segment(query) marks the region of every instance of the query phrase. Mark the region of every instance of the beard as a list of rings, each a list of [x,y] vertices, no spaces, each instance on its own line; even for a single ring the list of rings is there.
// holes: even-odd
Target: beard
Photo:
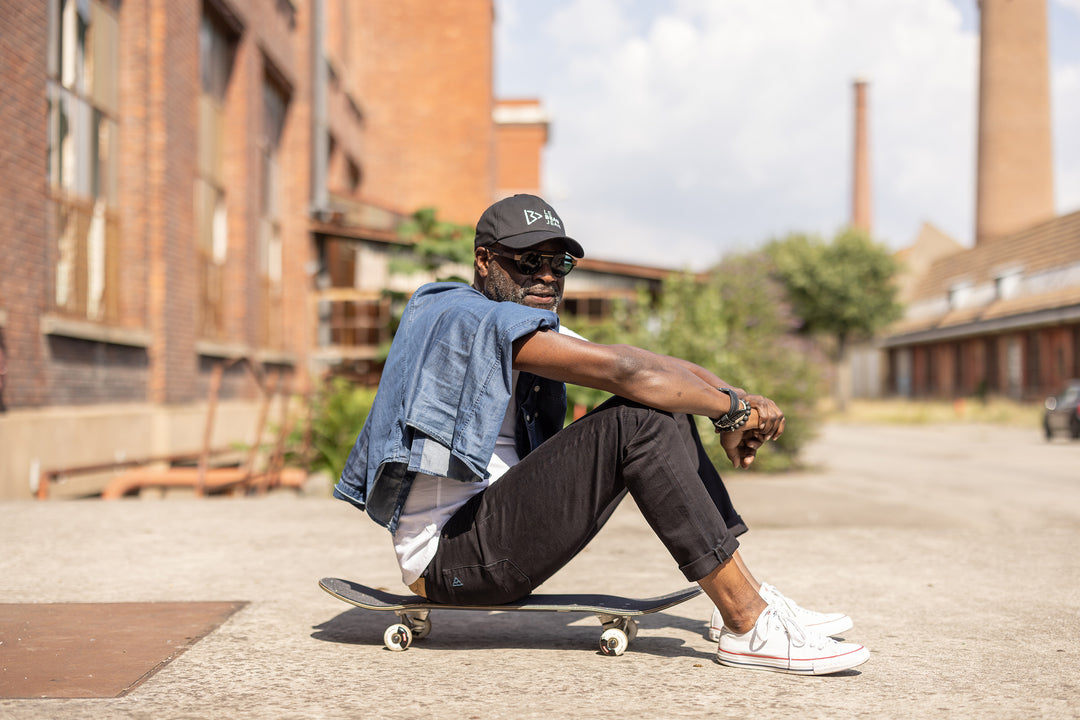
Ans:
[[[490,266],[491,270],[486,279],[483,292],[489,299],[499,302],[512,302],[532,307],[556,312],[562,298],[562,289],[559,283],[550,284],[530,281],[529,285],[522,286],[514,282],[494,261]]]

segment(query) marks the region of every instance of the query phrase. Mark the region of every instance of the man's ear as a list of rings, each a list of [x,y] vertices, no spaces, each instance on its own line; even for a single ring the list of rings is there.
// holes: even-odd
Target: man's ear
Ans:
[[[477,275],[485,279],[489,272],[489,265],[491,261],[491,254],[483,247],[479,247],[474,250],[474,265]]]

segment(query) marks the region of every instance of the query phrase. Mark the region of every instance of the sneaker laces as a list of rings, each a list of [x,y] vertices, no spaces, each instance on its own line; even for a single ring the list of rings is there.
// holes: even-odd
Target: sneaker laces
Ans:
[[[824,618],[826,614],[804,608],[791,599],[784,595],[775,587],[767,583],[760,583],[760,593],[769,604],[779,606],[794,616],[798,616],[799,612],[807,616],[818,618]]]
[[[752,651],[756,652],[762,649],[765,645],[771,632],[778,630],[784,633],[788,639],[788,663],[791,664],[792,648],[808,647],[817,650],[824,650],[831,640],[823,635],[807,630],[794,616],[787,608],[776,606],[770,604],[760,615],[753,629],[750,637],[749,646]]]

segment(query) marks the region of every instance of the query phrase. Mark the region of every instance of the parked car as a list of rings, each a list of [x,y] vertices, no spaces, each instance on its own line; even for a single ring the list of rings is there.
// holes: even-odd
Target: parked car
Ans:
[[[1059,394],[1047,398],[1045,402],[1044,429],[1047,440],[1051,440],[1055,433],[1067,433],[1074,439],[1080,439],[1080,380],[1069,380]]]

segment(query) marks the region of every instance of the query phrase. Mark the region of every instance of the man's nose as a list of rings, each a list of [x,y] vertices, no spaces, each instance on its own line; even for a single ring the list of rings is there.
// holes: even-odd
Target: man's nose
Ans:
[[[533,279],[549,284],[555,282],[556,278],[550,266],[550,261],[543,261],[540,266],[533,274]]]
[[[532,275],[535,280],[539,280],[549,284],[554,282],[558,279],[554,274],[551,267],[553,259],[549,258],[541,258],[540,265]]]

